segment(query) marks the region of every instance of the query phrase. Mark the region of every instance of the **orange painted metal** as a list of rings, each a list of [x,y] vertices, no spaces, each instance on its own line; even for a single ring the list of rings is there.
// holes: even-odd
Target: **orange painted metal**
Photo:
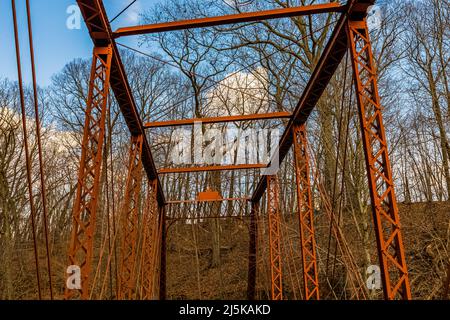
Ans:
[[[159,216],[159,208],[157,200],[157,180],[152,180],[147,183],[147,194],[144,206],[142,223],[144,228],[143,232],[144,232],[142,248],[142,252],[143,258],[141,274],[142,284],[141,299],[148,300],[153,300],[156,296],[155,282],[156,266],[156,243],[154,240],[159,230],[158,226]]]
[[[165,168],[159,169],[158,174],[180,173],[197,172],[214,171],[235,170],[254,169],[258,169],[267,168],[267,165],[263,164],[239,164],[239,165],[207,166],[192,167],[172,168]]]
[[[35,126],[38,149],[39,170],[40,182],[40,189],[42,204],[43,217],[42,217],[44,229],[46,251],[47,265],[50,299],[53,300],[53,292],[51,260],[48,221],[47,196],[46,195],[46,184],[44,172],[43,156],[41,140],[41,123],[39,115],[38,94],[36,75],[34,47],[33,35],[31,19],[30,1],[26,0],[27,19],[29,39],[29,45],[31,65],[32,78],[35,121],[36,125]]]
[[[282,270],[282,261],[281,254],[282,256],[281,243],[281,220],[279,206],[279,185],[277,176],[271,175],[266,177],[267,181],[267,200],[269,239],[270,265],[271,269],[271,300],[283,300]]]
[[[207,190],[203,192],[199,192],[197,199],[199,201],[221,201],[222,199],[222,198],[218,191],[211,190],[208,188]]]
[[[288,153],[293,143],[292,131],[294,124],[302,124],[306,122],[309,116],[319,100],[338,67],[348,49],[348,41],[346,31],[347,22],[350,17],[360,17],[364,18],[367,14],[367,8],[375,3],[375,0],[347,0],[345,12],[341,15],[319,60],[310,78],[295,109],[291,118],[286,126],[280,141],[279,154],[275,159],[277,163],[281,163]],[[266,190],[267,186],[265,177],[262,176],[252,195],[252,201],[259,201]]]
[[[94,50],[90,79],[81,155],[76,196],[73,208],[73,220],[72,233],[69,251],[69,264],[79,266],[81,270],[81,290],[75,290],[65,289],[65,299],[73,298],[80,295],[82,299],[89,299],[90,276],[93,252],[93,239],[95,230],[97,206],[97,201],[99,197],[99,190],[101,170],[103,146],[105,131],[105,123],[109,86],[112,51],[111,46],[97,47]]]
[[[357,100],[369,186],[376,237],[385,299],[411,299],[411,293],[400,224],[400,219],[394,189],[391,167],[388,155],[388,148],[382,114],[382,108],[378,91],[377,74],[366,20],[349,21],[347,28],[357,96]]]
[[[111,70],[110,85],[131,135],[135,136],[140,134],[144,135],[142,158],[143,166],[149,180],[158,179],[158,201],[160,206],[164,205],[165,200],[150,147],[149,143],[145,135],[145,131],[138,110],[120,55],[120,53],[112,36],[112,32],[102,0],[77,0],[78,5],[94,45],[94,46],[99,47],[111,46],[113,54],[111,65]]]
[[[273,119],[290,118],[292,114],[289,112],[277,112],[273,113],[257,114],[245,115],[229,116],[206,118],[197,118],[189,119],[175,120],[156,122],[149,122],[144,125],[145,128],[167,127],[174,126],[180,126],[193,125],[197,123],[205,124],[218,123],[237,122],[241,121],[262,120]]]
[[[228,198],[212,199],[206,199],[202,200],[198,199],[184,200],[172,200],[166,201],[166,204],[180,204],[187,203],[206,202],[214,202],[233,201],[249,201],[250,199],[250,197],[236,197],[232,198]]]
[[[30,208],[30,216],[33,242],[35,269],[36,275],[38,299],[42,300],[41,283],[40,276],[39,253],[36,228],[36,216],[35,203],[33,195],[32,164],[30,157],[28,138],[28,133],[26,115],[25,96],[23,86],[21,57],[18,25],[17,20],[16,7],[15,0],[11,0],[11,6],[13,18],[14,36],[18,81],[20,106],[21,108],[21,117],[23,140],[25,155],[26,172],[28,195],[28,200]]]
[[[251,203],[250,219],[249,230],[249,244],[248,267],[247,296],[248,300],[255,300],[256,292],[257,263],[257,241],[258,227],[259,203]]]
[[[151,268],[152,268],[152,273],[148,276],[151,276],[153,282],[153,286],[152,299],[158,299],[160,295],[161,265],[161,254],[162,226],[163,223],[162,218],[162,212],[165,208],[159,206],[157,211],[155,213],[154,224],[153,226],[154,230],[151,241],[153,245]]]
[[[312,200],[312,194],[310,180],[309,160],[306,125],[296,125],[293,130],[294,142],[294,163],[296,174],[298,209],[300,228],[301,248],[303,269],[304,291],[305,300],[319,299],[319,286],[317,262],[315,233],[314,228],[314,210]]]
[[[136,276],[135,272],[136,266],[136,255],[138,236],[139,202],[142,180],[142,158],[143,136],[141,135],[131,137],[131,144],[129,153],[128,174],[121,217],[122,238],[121,239],[121,253],[119,269],[119,274],[118,299],[132,299],[134,296],[136,281]]]
[[[120,28],[112,34],[114,38],[125,36],[137,35],[188,29],[207,27],[237,23],[252,22],[280,18],[315,14],[335,12],[341,12],[346,8],[337,2],[333,3],[319,4],[306,6],[286,8],[263,11],[242,13],[222,16],[179,21],[170,22],[147,25],[136,26]]]
[[[165,207],[161,207],[160,214],[160,248],[159,267],[160,265],[159,272],[159,300],[166,300],[166,256],[167,237],[166,216],[166,212]]]
[[[214,219],[221,219],[225,220],[226,219],[230,219],[243,220],[243,218],[247,218],[247,216],[235,216],[225,215],[223,216],[205,216],[194,218],[190,217],[180,218],[166,218],[166,221],[174,222],[179,221],[184,221],[184,222],[188,221],[192,221],[193,219],[197,219],[197,221],[202,221]]]
[[[138,165],[142,162],[149,180],[154,181],[159,211],[156,232],[152,233],[154,273],[152,295],[165,298],[166,231],[164,207],[165,201],[157,174],[265,168],[269,165],[260,164],[193,167],[187,168],[166,168],[156,171],[144,128],[191,125],[196,122],[209,123],[270,119],[269,114],[179,120],[150,123],[144,126],[140,119],[114,39],[120,36],[212,26],[234,23],[247,22],[325,12],[343,11],[305,90],[293,114],[282,116],[290,119],[280,142],[279,161],[283,160],[294,143],[297,175],[297,184],[306,298],[319,298],[310,184],[309,186],[305,130],[303,126],[336,70],[350,45],[352,55],[366,162],[385,297],[389,299],[401,298],[410,299],[411,295],[393,183],[381,113],[381,107],[377,89],[376,74],[365,18],[367,14],[367,9],[376,0],[349,0],[345,6],[334,3],[249,13],[125,28],[112,32],[102,2],[98,0],[77,0],[95,46],[110,49],[108,75],[111,74],[111,85],[131,134],[141,139]],[[95,223],[96,200],[98,195],[98,180],[101,164],[96,160],[102,149],[104,127],[98,128],[100,121],[87,115],[84,135],[97,142],[97,148],[87,141],[83,148],[79,180],[85,184],[80,184],[74,209],[74,230],[70,252],[71,261],[81,261],[83,289],[79,291],[83,297],[87,297],[92,250],[92,240]],[[268,176],[261,179],[251,199],[253,205],[258,202],[267,189],[271,272],[271,296],[273,300],[283,299],[278,181],[276,176]],[[133,217],[134,224],[128,226],[124,233],[132,236],[136,231],[137,202],[140,186],[128,187],[128,181],[125,204],[127,217]],[[135,285],[132,275],[121,288],[127,292],[120,297],[130,297]],[[126,249],[137,245],[137,238],[127,237],[131,241],[122,247],[123,252],[134,252]],[[249,254],[249,294],[251,283],[250,260],[253,248],[250,243]],[[100,84],[108,85],[107,79],[97,79]],[[91,83],[90,90],[102,91]],[[87,154],[86,150],[95,150],[95,155]],[[90,94],[90,98],[95,97],[98,103],[98,96]],[[87,172],[82,174],[82,165]],[[106,95],[99,98],[106,101]],[[133,205],[136,210],[131,214]],[[204,201],[220,201],[215,199]],[[134,272],[128,268],[126,272]]]

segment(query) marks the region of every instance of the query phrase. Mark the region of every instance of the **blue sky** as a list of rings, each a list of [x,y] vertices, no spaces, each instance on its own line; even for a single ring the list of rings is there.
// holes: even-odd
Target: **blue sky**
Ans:
[[[71,30],[66,27],[66,22],[69,17],[67,10],[69,6],[76,4],[76,0],[30,0],[34,41],[37,79],[39,86],[48,86],[51,82],[51,76],[63,68],[65,64],[76,58],[89,58],[92,53],[92,44],[83,20],[79,30]],[[12,12],[10,0],[0,0],[0,78],[8,78],[12,80],[17,80],[17,71],[15,54]],[[18,18],[19,32],[22,64],[24,83],[29,84],[31,80],[26,13],[25,0],[16,0],[16,7]],[[139,13],[154,6],[158,0],[139,0],[112,24],[113,30],[123,26],[139,24]],[[131,0],[103,0],[109,19],[113,17],[131,2]],[[130,37],[120,41],[137,48],[137,37]]]

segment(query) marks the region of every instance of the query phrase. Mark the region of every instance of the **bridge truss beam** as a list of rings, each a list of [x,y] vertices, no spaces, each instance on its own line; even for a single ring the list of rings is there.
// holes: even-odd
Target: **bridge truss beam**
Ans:
[[[95,234],[97,205],[99,197],[103,146],[105,131],[105,124],[107,101],[110,87],[112,89],[133,139],[139,140],[140,160],[150,180],[156,180],[159,187],[157,195],[158,205],[163,206],[165,201],[157,172],[146,136],[145,131],[136,106],[116,44],[112,37],[112,31],[102,1],[90,0],[77,0],[78,4],[94,44],[94,52],[90,79],[85,121],[79,170],[77,190],[73,208],[73,223],[69,251],[69,264],[81,267],[81,290],[65,289],[65,299],[78,297],[87,300],[90,296],[91,267],[93,254],[93,239]],[[124,266],[124,270],[129,268]]]
[[[122,238],[121,245],[121,253],[119,271],[118,299],[132,299],[135,297],[136,281],[136,277],[138,238],[139,204],[140,193],[142,184],[142,162],[141,162],[143,143],[143,135],[131,137],[131,144],[129,152],[128,174],[121,217]]]
[[[294,164],[296,175],[296,180],[297,200],[299,220],[302,258],[303,270],[304,296],[306,300],[319,299],[319,284],[317,263],[315,234],[314,223],[314,210],[312,200],[312,193],[310,181],[309,159],[306,129],[306,125],[296,125],[293,130],[294,140]]]
[[[283,300],[282,260],[281,237],[281,223],[279,199],[279,183],[278,178],[275,174],[266,176],[268,186],[267,195],[268,224],[269,242],[270,265],[271,273],[271,300]]]
[[[157,261],[159,260],[157,255],[158,251],[160,215],[160,208],[157,202],[157,180],[153,180],[147,182],[147,193],[143,213],[143,234],[142,255],[141,276],[142,282],[140,287],[141,291],[140,297],[144,300],[152,300],[157,298],[157,293],[159,288],[156,287],[158,271]]]
[[[73,206],[73,221],[69,252],[69,265],[79,266],[81,273],[81,289],[65,289],[65,299],[75,298],[79,296],[83,299],[89,299],[90,276],[93,253],[93,242],[99,193],[103,146],[105,131],[105,124],[112,56],[113,54],[111,46],[97,47],[94,50],[91,70],[84,128],[75,202]]]
[[[360,115],[366,165],[368,174],[375,231],[385,299],[411,299],[410,287],[400,226],[400,220],[395,195],[382,115],[372,51],[366,20],[368,7],[374,4],[376,0],[349,0],[344,14],[342,14],[320,59],[280,140],[279,154],[276,160],[282,162],[293,144],[293,137],[291,133],[294,126],[304,124],[319,100],[349,48],[352,56],[353,71],[357,90],[357,98]],[[261,178],[252,196],[252,201],[259,201],[268,187],[266,176]]]
[[[155,234],[157,245],[155,263],[158,267],[155,286],[159,287],[159,298],[165,298],[166,233],[165,200],[145,132],[114,39],[118,36],[185,29],[276,18],[281,16],[264,16],[265,13],[242,14],[237,17],[229,16],[130,28],[112,32],[101,0],[77,0],[95,47],[87,107],[77,193],[73,211],[74,220],[69,258],[70,262],[81,266],[83,287],[79,292],[82,298],[88,298],[90,266],[92,262],[92,250],[99,186],[107,98],[109,86],[112,88],[132,137],[132,149],[138,146],[140,152],[133,170],[130,165],[130,175],[134,175],[141,162],[149,180],[154,182],[159,211],[158,230]],[[366,22],[367,9],[376,0],[349,0],[345,6],[330,4],[323,12],[343,11],[297,106],[288,122],[281,139],[277,161],[283,161],[293,144],[302,147],[297,135],[291,134],[306,122],[348,49],[351,51],[368,178],[385,298],[390,299],[400,298],[410,299],[411,295],[399,220],[377,86],[376,74]],[[272,299],[283,299],[278,183],[277,176],[262,176],[250,200],[254,204],[258,203],[267,189],[270,256],[272,280]],[[312,257],[310,262],[303,260],[305,275],[311,275],[305,282],[305,288],[308,292],[307,298],[318,298],[317,264]],[[137,183],[127,187],[125,205],[127,216],[132,216],[135,222],[136,210],[131,209],[139,187]],[[314,244],[306,234],[302,241],[302,253],[313,250]],[[312,206],[310,205],[308,215],[303,217],[305,222],[300,228],[312,227]],[[255,295],[250,287],[251,273],[249,256],[249,296]],[[301,191],[298,195],[304,198],[303,204],[310,203]],[[126,286],[129,297],[132,285],[128,282]],[[296,178],[303,177],[308,166],[299,169],[305,170]],[[66,292],[66,297],[73,297],[74,291]],[[305,9],[304,14],[320,13]],[[285,16],[302,15],[301,11],[294,13]],[[311,287],[306,288],[307,281],[311,279]],[[299,165],[297,156],[296,163],[298,173]]]
[[[363,143],[372,209],[384,294],[385,298],[391,300],[398,298],[411,299],[411,294],[408,274],[398,212],[391,167],[388,154],[388,149],[377,82],[377,73],[374,61],[367,23],[365,19],[356,21],[349,21],[347,27],[357,98],[358,111],[362,133]]]

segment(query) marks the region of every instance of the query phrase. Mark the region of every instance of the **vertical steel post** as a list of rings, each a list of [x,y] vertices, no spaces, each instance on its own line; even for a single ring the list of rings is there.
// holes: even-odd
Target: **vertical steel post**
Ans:
[[[318,273],[316,251],[316,244],[314,228],[314,210],[312,202],[312,194],[310,182],[309,159],[306,129],[306,124],[301,125],[295,125],[293,129],[294,151],[294,163],[296,174],[296,179],[297,199],[299,219],[303,270],[304,292],[306,300],[319,299],[319,288]]]
[[[142,293],[141,298],[147,300],[153,299],[155,296],[155,273],[157,272],[156,267],[157,255],[157,245],[155,240],[159,232],[159,209],[157,199],[157,188],[158,184],[156,179],[148,182],[147,187],[147,195],[144,208],[143,219],[144,236],[143,243],[143,264],[141,280],[142,278]]]
[[[267,204],[269,228],[269,245],[270,255],[271,277],[271,300],[282,300],[283,298],[282,280],[281,237],[281,223],[279,205],[279,190],[278,179],[276,175],[267,175]]]
[[[119,286],[118,299],[132,299],[134,293],[136,277],[135,273],[136,265],[136,253],[138,236],[139,201],[142,179],[142,161],[141,161],[143,142],[143,135],[132,136],[129,154],[128,174],[124,200],[121,216],[121,223],[122,233],[119,282]]]
[[[248,279],[247,294],[248,300],[255,300],[256,286],[257,260],[257,238],[258,226],[259,202],[252,202],[251,205],[250,217],[249,234],[249,240],[248,273]]]
[[[81,273],[81,289],[73,290],[66,288],[64,297],[69,300],[77,295],[84,299],[89,299],[90,276],[93,252],[93,240],[95,229],[97,205],[100,181],[103,145],[105,130],[105,123],[109,86],[110,72],[112,56],[112,47],[94,47],[93,59],[90,78],[83,137],[80,164],[78,176],[76,197],[73,208],[73,222],[71,239],[69,251],[69,264],[80,267]]]
[[[347,31],[352,59],[352,63],[357,96],[357,102],[363,139],[363,143],[372,207],[373,217],[385,299],[411,299],[410,286],[400,225],[400,221],[394,189],[394,184],[388,154],[388,148],[382,114],[382,108],[378,91],[377,78],[377,73],[374,61],[367,23],[363,21],[348,21]]]
[[[167,234],[166,221],[166,212],[165,207],[162,207],[160,211],[160,220],[161,224],[160,233],[161,240],[160,247],[160,268],[159,273],[160,277],[159,282],[160,288],[159,292],[159,296],[160,300],[166,300],[166,245],[167,237],[166,239]]]

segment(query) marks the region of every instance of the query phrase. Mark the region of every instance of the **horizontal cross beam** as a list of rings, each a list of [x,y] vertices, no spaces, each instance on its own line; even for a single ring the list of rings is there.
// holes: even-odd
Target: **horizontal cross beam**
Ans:
[[[243,215],[224,215],[222,216],[204,216],[184,217],[173,217],[175,218],[167,217],[166,219],[167,221],[171,221],[173,223],[179,221],[194,221],[212,219],[231,219],[229,218],[241,220],[245,219],[250,217],[249,216]]]
[[[180,173],[198,172],[217,171],[235,170],[256,169],[262,169],[267,168],[267,164],[240,164],[236,165],[227,165],[207,166],[193,167],[171,168],[163,168],[158,171],[159,174]]]
[[[145,124],[144,126],[147,130],[149,128],[166,127],[171,127],[180,126],[193,125],[197,123],[206,124],[218,123],[237,122],[244,121],[261,120],[274,119],[289,118],[293,115],[289,112],[273,112],[275,113],[255,114],[246,115],[226,116],[221,117],[201,118],[184,119],[178,120],[174,120],[155,122],[150,122]]]
[[[211,17],[187,20],[170,22],[146,25],[126,27],[120,28],[113,33],[113,37],[116,38],[127,36],[138,35],[187,29],[207,27],[230,24],[239,23],[252,22],[280,18],[315,14],[335,12],[341,12],[346,8],[338,2],[334,2],[332,3],[320,4],[305,6],[278,9],[255,12],[249,12],[215,17]]]
[[[248,197],[238,197],[236,198],[224,198],[220,199],[202,200],[195,199],[185,200],[176,200],[166,201],[167,204],[178,204],[189,203],[208,202],[215,202],[234,201],[248,201],[252,198]]]

